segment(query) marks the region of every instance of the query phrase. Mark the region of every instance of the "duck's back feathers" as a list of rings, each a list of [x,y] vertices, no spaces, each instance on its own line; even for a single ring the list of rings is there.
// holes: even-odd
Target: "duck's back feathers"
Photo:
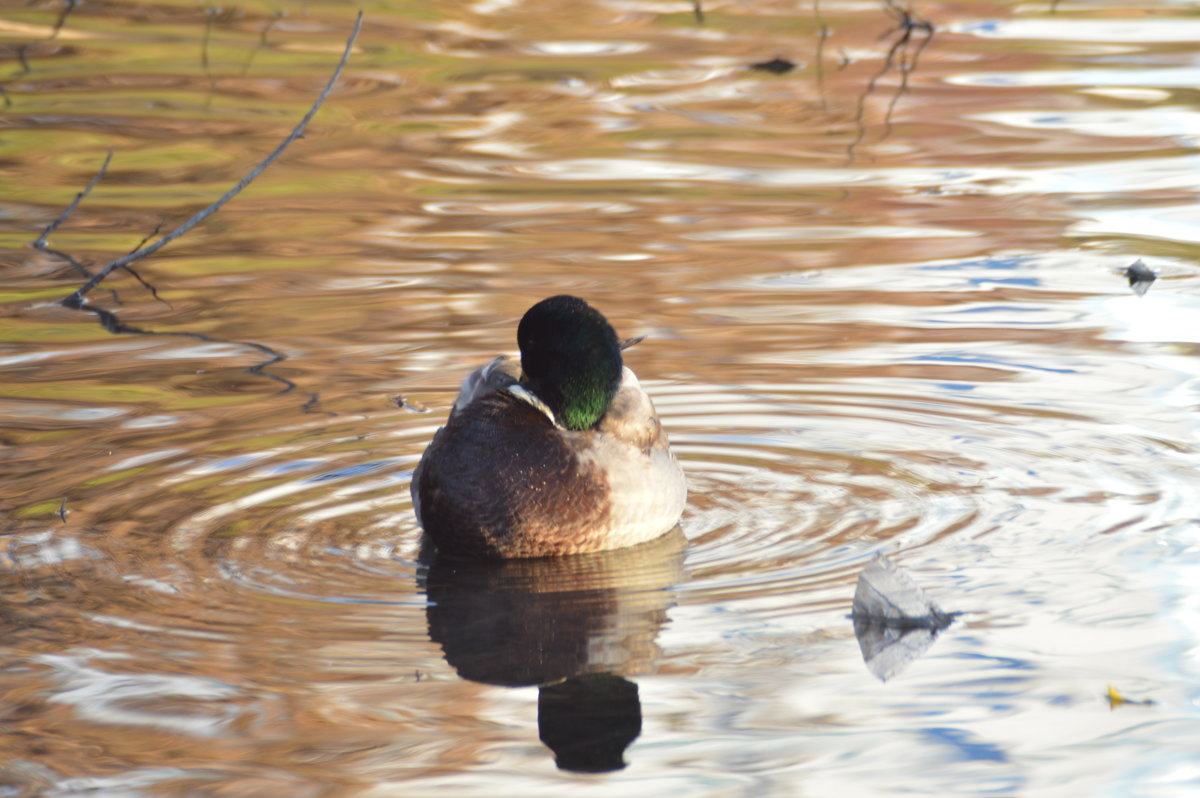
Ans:
[[[414,478],[414,495],[422,525],[441,551],[458,555],[498,558],[548,556],[602,548],[592,538],[605,528],[609,508],[603,475],[595,465],[580,461],[567,438],[540,409],[511,391],[499,390],[486,394],[455,413],[432,441]],[[572,535],[562,536],[559,531],[570,529]]]
[[[518,384],[520,365],[506,356],[502,355],[495,358],[487,364],[472,371],[464,378],[453,406],[453,411],[459,411],[485,395]]]

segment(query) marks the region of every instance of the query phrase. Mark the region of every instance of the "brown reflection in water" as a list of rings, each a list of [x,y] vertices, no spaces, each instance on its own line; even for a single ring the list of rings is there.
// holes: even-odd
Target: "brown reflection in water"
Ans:
[[[625,767],[624,750],[641,734],[642,716],[637,684],[613,674],[602,673],[584,675],[539,688],[538,715],[539,737],[555,754],[557,767],[564,770],[589,773],[610,772]]]
[[[649,671],[659,653],[653,642],[674,600],[671,588],[684,580],[683,561],[687,541],[678,527],[661,539],[629,549],[553,558],[504,561],[470,561],[436,556],[420,583],[429,601],[427,612],[429,637],[441,646],[447,661],[463,679],[505,686],[539,685],[538,714],[541,740],[554,750],[559,768],[597,773],[623,767],[622,751],[641,731],[641,714],[636,685],[621,677]]]
[[[630,675],[648,670],[658,653],[653,641],[673,600],[669,589],[683,579],[684,534],[678,528],[659,539],[634,548],[576,556],[492,562],[436,557],[421,583],[430,603],[427,611],[430,639],[442,646],[447,660],[464,679],[509,686],[544,684],[585,673],[608,672]]]

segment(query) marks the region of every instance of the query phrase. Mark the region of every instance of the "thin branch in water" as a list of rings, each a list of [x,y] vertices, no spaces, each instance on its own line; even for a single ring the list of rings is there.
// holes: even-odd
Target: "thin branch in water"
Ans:
[[[90,270],[68,253],[51,247],[47,243],[48,236],[59,228],[71,215],[105,175],[114,153],[109,150],[99,170],[91,179],[84,189],[77,194],[69,205],[46,227],[38,238],[31,245],[32,247],[63,260],[73,267],[85,278],[89,278],[93,276]]]
[[[92,276],[92,272],[85,266],[69,254],[65,252],[46,246],[40,246],[39,250],[63,260],[79,272],[82,277],[89,278]]]
[[[934,30],[932,24],[920,19],[915,26],[905,28],[905,34],[893,47],[894,51],[901,42],[907,45],[911,32],[914,28],[924,31],[926,35],[917,46],[911,57],[907,58],[907,46],[901,51],[898,66],[901,80],[886,109],[884,120],[885,127],[882,139],[886,139],[890,137],[892,129],[892,119],[895,108],[901,96],[908,92],[908,77],[916,69],[921,55],[932,39]],[[911,21],[906,10],[904,25]]]
[[[910,8],[903,7],[895,0],[885,0],[885,8],[897,21],[897,27],[903,32],[897,45],[906,45],[911,39],[913,30],[919,30],[931,37],[935,29],[931,22],[915,15]],[[885,34],[879,38],[884,38],[889,34]]]
[[[76,7],[80,4],[81,0],[66,0],[64,7],[59,16],[55,24],[50,39],[56,38],[61,30],[64,26],[69,16]]]
[[[933,38],[935,29],[932,23],[916,16],[909,10],[898,5],[897,0],[885,0],[885,10],[897,19],[897,25],[900,35],[889,49],[883,65],[877,73],[872,76],[859,99],[855,119],[857,133],[847,150],[848,161],[853,161],[856,149],[866,136],[865,113],[866,101],[873,94],[879,80],[899,65],[900,83],[885,112],[885,138],[890,134],[892,113],[900,95],[907,92],[909,74],[915,68],[920,55]],[[917,48],[910,62],[907,58],[907,48],[913,37],[913,30],[923,31],[925,37]],[[893,31],[889,31],[879,38],[888,37]]]
[[[153,297],[157,301],[161,302],[171,309],[174,309],[170,302],[161,298],[155,286],[144,279],[139,272],[130,265],[127,265],[122,268],[139,282]],[[156,225],[155,229],[141,239],[141,241],[130,251],[135,251],[145,245],[150,239],[159,234],[165,221],[161,221]]]
[[[282,19],[285,13],[281,10],[276,10],[261,31],[257,45],[251,49],[241,71],[242,76],[246,75],[259,51],[267,46],[267,36],[269,32],[278,20]]]
[[[705,16],[702,5],[702,0],[692,0],[693,14],[697,23],[703,25],[705,22]]]
[[[153,230],[142,238],[138,244],[133,247],[130,251],[133,252],[145,245],[146,243],[160,232],[165,220],[160,220]]]
[[[21,69],[18,75],[28,75],[32,70],[27,58],[27,51],[30,45],[28,44],[22,44],[17,50],[17,56]]]
[[[167,244],[185,234],[214,213],[245,188],[279,157],[286,148],[297,139],[331,93],[347,62],[362,25],[363,15],[360,11],[346,44],[344,52],[327,84],[309,110],[292,131],[272,152],[220,198],[153,243],[108,263],[73,294],[61,300],[64,306],[74,308],[82,307],[84,297],[115,270],[154,253]]]
[[[60,518],[62,523],[65,524],[67,523],[67,518],[68,512],[66,508],[67,506],[67,497],[64,496],[61,503],[57,514]]]
[[[144,279],[139,272],[131,266],[127,265],[122,268],[136,279],[135,280],[150,293],[155,300],[167,306],[168,309],[174,309],[170,302],[160,297],[155,286]]]
[[[285,356],[268,346],[254,342],[220,340],[199,333],[183,332],[162,332],[140,328],[123,323],[113,312],[87,303],[85,296],[115,270],[123,269],[129,272],[159,300],[157,291],[130,265],[141,258],[149,256],[171,241],[183,235],[214,213],[247,186],[263,171],[299,136],[331,93],[347,62],[362,25],[363,15],[360,11],[341,58],[323,90],[309,110],[283,142],[223,196],[153,243],[146,245],[148,240],[158,234],[161,224],[129,253],[108,263],[73,294],[61,300],[61,305],[94,313],[103,328],[113,334],[162,335],[184,337],[211,343],[234,344],[254,349],[266,356],[266,360],[247,368],[245,372],[282,384],[281,394],[296,389],[295,383],[283,377],[265,372],[266,368],[285,360]],[[46,230],[35,244],[40,249],[59,255],[87,274],[87,269],[66,254],[51,250],[45,244],[46,237],[64,222],[104,174],[112,156],[111,151],[99,173],[60,216]],[[305,413],[322,412],[312,409],[317,401],[316,393],[311,395],[302,408]]]
[[[45,249],[48,236],[56,230],[75,211],[78,206],[90,193],[98,183],[104,177],[113,156],[113,152],[110,148],[98,172],[92,178],[82,191],[77,194],[73,200],[61,214],[46,227],[39,237],[31,246],[38,249]]]
[[[284,377],[262,371],[262,369],[283,361],[286,357],[269,346],[255,342],[222,340],[201,333],[187,332],[169,332],[150,330],[126,324],[110,311],[84,302],[78,309],[95,314],[102,327],[114,335],[129,334],[156,336],[184,337],[208,343],[231,344],[254,349],[267,356],[266,360],[244,370],[250,373],[281,384],[285,387],[279,393],[288,393],[296,388],[295,383]]]

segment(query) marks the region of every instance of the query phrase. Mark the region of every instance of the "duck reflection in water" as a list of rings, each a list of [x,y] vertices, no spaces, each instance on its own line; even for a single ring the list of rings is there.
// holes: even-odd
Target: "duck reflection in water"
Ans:
[[[659,653],[654,641],[674,601],[673,586],[682,582],[686,539],[679,529],[641,546],[611,551],[549,558],[496,561],[463,559],[436,554],[430,546],[421,559],[429,564],[421,585],[428,598],[426,613],[430,639],[441,646],[447,661],[463,679],[507,687],[539,686],[538,718],[540,739],[554,751],[558,768],[578,772],[604,772],[624,768],[623,752],[641,732],[641,712],[637,685],[625,678],[650,671]]]

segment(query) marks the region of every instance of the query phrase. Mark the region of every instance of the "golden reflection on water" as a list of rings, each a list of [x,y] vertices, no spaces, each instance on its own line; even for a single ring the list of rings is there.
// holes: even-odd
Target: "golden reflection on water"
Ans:
[[[904,33],[880,6],[705,2],[701,22],[688,3],[526,1],[370,7],[346,76],[304,137],[229,207],[137,268],[158,299],[128,275],[113,275],[90,299],[145,335],[109,334],[92,315],[55,305],[83,281],[61,258],[28,247],[114,151],[109,173],[50,242],[92,270],[211,202],[281,140],[328,78],[353,18],[341,5],[207,7],[184,3],[15,7],[0,13],[0,264],[0,401],[1,793],[365,795],[598,792],[722,794],[894,794],[1070,794],[1194,790],[1196,582],[1195,268],[1192,22],[1175,6],[1083,8],[956,4],[912,9],[935,27],[927,47],[887,51]],[[628,356],[662,412],[693,487],[681,534],[641,549],[549,563],[453,566],[424,558],[407,496],[410,473],[466,370],[514,346],[515,321],[537,298],[566,291],[587,296],[626,335],[649,334]],[[967,613],[923,660],[882,688],[863,668],[848,617],[856,574],[881,547],[912,570],[944,609]],[[1120,271],[1141,256],[1163,277],[1142,300],[1127,295]],[[1107,684],[1159,703],[1108,709]],[[749,68],[773,57],[798,65],[780,76]],[[608,729],[580,747],[573,732]]]

